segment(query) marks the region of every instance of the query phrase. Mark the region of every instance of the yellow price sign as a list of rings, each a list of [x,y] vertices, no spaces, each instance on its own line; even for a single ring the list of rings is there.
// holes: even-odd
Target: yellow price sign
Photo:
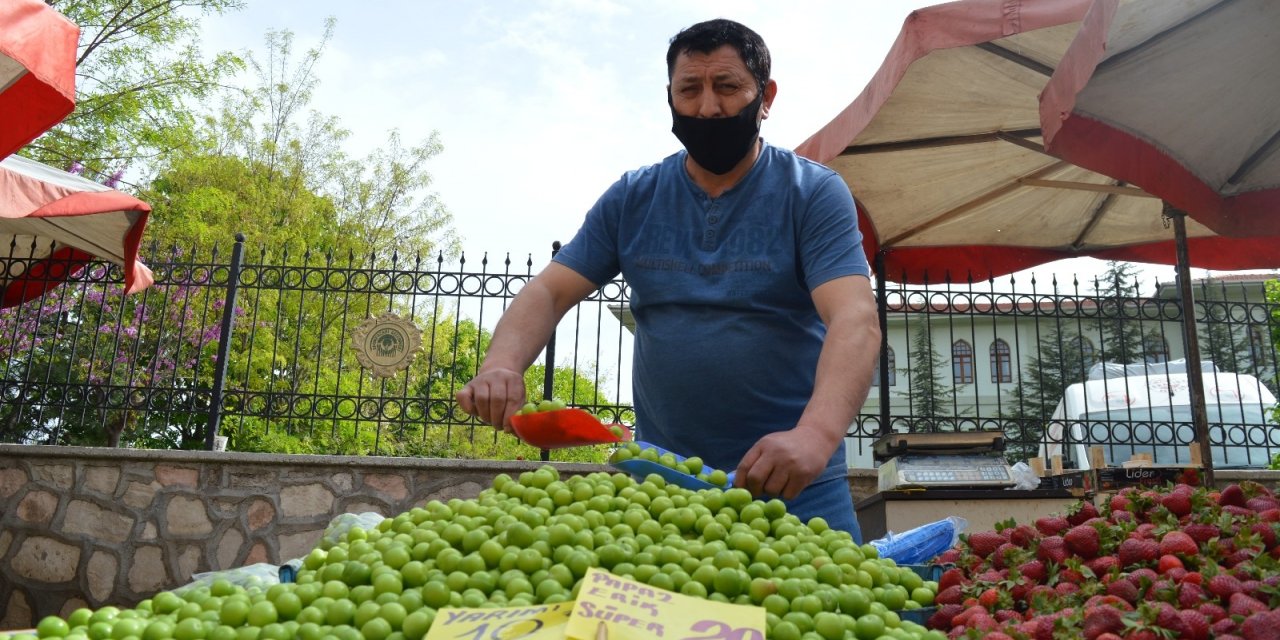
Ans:
[[[446,608],[439,610],[429,631],[423,640],[563,640],[574,602],[563,602],[551,604],[504,608]]]
[[[567,637],[578,640],[595,640],[600,623],[604,622],[609,640],[648,640],[654,638],[674,640],[764,640],[766,621],[764,608],[716,602],[675,593],[593,568],[584,575],[568,626]]]

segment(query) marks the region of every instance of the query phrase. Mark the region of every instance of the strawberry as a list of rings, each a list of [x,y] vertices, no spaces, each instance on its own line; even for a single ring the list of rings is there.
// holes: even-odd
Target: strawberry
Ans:
[[[1227,610],[1229,616],[1242,616],[1247,618],[1255,613],[1270,611],[1270,608],[1265,604],[1243,593],[1235,593],[1230,598]]]
[[[1034,523],[1036,529],[1044,536],[1055,536],[1060,534],[1071,526],[1067,519],[1060,516],[1039,517]]]
[[[1186,631],[1186,627],[1178,611],[1173,605],[1166,603],[1160,603],[1155,622],[1156,626],[1161,627],[1174,633],[1173,637],[1185,637]]]
[[[1074,554],[1087,559],[1096,557],[1099,551],[1100,539],[1098,530],[1092,526],[1086,525],[1078,525],[1069,529],[1063,537],[1067,547]]]
[[[1228,616],[1226,610],[1222,607],[1212,602],[1204,602],[1197,609],[1200,613],[1210,620],[1211,624]]]
[[[1277,542],[1277,537],[1275,529],[1271,524],[1264,522],[1256,522],[1250,526],[1250,530],[1256,534],[1262,542],[1265,548],[1269,549],[1275,547]]]
[[[940,605],[959,604],[963,598],[963,594],[960,585],[955,585],[939,591],[935,598],[935,602]]]
[[[1079,585],[1075,582],[1060,582],[1053,588],[1059,597],[1064,597],[1076,592],[1079,591]]]
[[[1280,522],[1280,507],[1259,512],[1258,517],[1260,521],[1273,523]]]
[[[1132,535],[1138,537],[1154,540],[1156,527],[1153,523],[1143,523],[1139,525]]]
[[[1011,556],[1010,554],[1018,551],[1022,548],[1010,542],[1006,542],[1002,544],[991,554],[990,559],[994,567],[1000,569],[1008,568]]]
[[[1262,613],[1258,613],[1246,618],[1240,626],[1241,634],[1246,640],[1280,640],[1280,611],[1270,611]]]
[[[994,616],[996,620],[1002,624],[1013,622],[1021,622],[1023,619],[1021,614],[1014,610],[1010,609],[1000,609],[995,612]]]
[[[1023,581],[1032,584],[1041,584],[1047,579],[1047,571],[1044,562],[1037,560],[1031,560],[1018,566],[1017,570]]]
[[[1185,570],[1184,566],[1181,559],[1173,555],[1167,554],[1161,556],[1158,561],[1157,570],[1162,575],[1167,574],[1177,569]]]
[[[1085,640],[1095,640],[1104,633],[1115,633],[1124,629],[1124,621],[1122,613],[1117,609],[1107,606],[1096,606],[1085,610],[1082,630]]]
[[[1210,624],[1211,633],[1215,638],[1220,639],[1230,637],[1239,637],[1232,635],[1239,630],[1239,625],[1236,621],[1229,617],[1225,617]]]
[[[1219,504],[1224,507],[1230,505],[1244,507],[1247,501],[1242,488],[1237,484],[1231,484],[1224,488],[1221,492],[1219,499]]]
[[[1179,613],[1186,631],[1184,637],[1190,640],[1207,640],[1210,636],[1209,620],[1202,614],[1195,610],[1182,609]]]
[[[980,594],[978,598],[978,604],[990,611],[994,611],[998,606],[1001,593],[997,588],[992,587],[987,589]]]
[[[1245,506],[1251,510],[1259,513],[1273,509],[1280,508],[1280,501],[1273,497],[1265,496],[1260,496],[1247,499]]]
[[[1204,590],[1200,585],[1190,582],[1182,582],[1178,588],[1178,607],[1184,610],[1192,609],[1198,606],[1207,597]]]
[[[1068,514],[1067,519],[1068,523],[1072,525],[1079,525],[1091,519],[1099,517],[1099,513],[1096,507],[1092,502],[1086,501],[1080,501],[1076,506],[1074,510]]]
[[[1180,517],[1190,514],[1192,509],[1190,492],[1175,492],[1165,496],[1160,503],[1173,514]]]
[[[1144,581],[1148,586],[1160,576],[1153,570],[1145,567],[1140,569],[1129,572],[1127,579],[1139,588],[1143,588]]]
[[[1107,586],[1107,594],[1118,597],[1131,604],[1136,604],[1140,596],[1138,588],[1131,582],[1127,580],[1115,580]]]
[[[981,531],[970,535],[967,542],[973,554],[984,559],[991,555],[1000,545],[1008,542],[1001,534],[994,531]]]
[[[1021,523],[1009,531],[1009,539],[1011,543],[1025,549],[1031,549],[1034,541],[1040,537],[1039,533],[1035,528]]]
[[[1110,519],[1112,523],[1120,524],[1121,523],[1131,523],[1136,522],[1136,517],[1131,513],[1127,511],[1116,511],[1111,514]],[[1108,633],[1103,635],[1109,635]]]
[[[965,582],[965,575],[962,569],[956,568],[951,568],[943,572],[939,578],[938,585],[938,590],[941,591],[953,586],[963,585]]]
[[[1160,542],[1159,548],[1162,555],[1179,554],[1190,557],[1198,555],[1199,549],[1194,539],[1182,531],[1176,530],[1166,533]]]
[[[1232,505],[1226,505],[1222,507],[1222,512],[1233,516],[1242,517],[1251,517],[1256,513],[1244,506]]]
[[[1124,512],[1128,511],[1132,501],[1124,494],[1117,494],[1112,496],[1109,502],[1109,506],[1112,513],[1119,512]]]
[[[1055,535],[1051,535],[1041,539],[1037,551],[1037,558],[1048,564],[1062,564],[1069,556],[1065,541],[1062,537]]]
[[[1159,545],[1151,540],[1130,537],[1122,541],[1117,549],[1117,558],[1121,566],[1127,568],[1141,565],[1145,565],[1158,559],[1160,552]]]
[[[1216,526],[1211,524],[1197,523],[1191,523],[1181,528],[1186,533],[1198,544],[1203,544],[1221,535],[1220,529]]]
[[[939,565],[952,564],[956,563],[960,558],[962,552],[959,547],[954,547],[944,552],[937,557],[934,562]]]
[[[959,604],[947,604],[938,607],[934,614],[930,616],[927,622],[927,626],[932,629],[949,629],[953,626],[952,622],[955,616],[965,609]]]
[[[1093,572],[1095,576],[1100,578],[1110,573],[1114,569],[1118,569],[1120,565],[1118,557],[1109,555],[1102,555],[1088,561],[1084,564]]]

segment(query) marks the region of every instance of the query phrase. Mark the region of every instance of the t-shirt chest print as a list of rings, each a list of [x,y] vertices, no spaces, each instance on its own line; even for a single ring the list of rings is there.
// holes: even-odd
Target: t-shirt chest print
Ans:
[[[648,271],[689,273],[704,276],[712,276],[735,273],[773,273],[778,270],[774,262],[781,237],[777,232],[761,225],[743,224],[731,228],[723,240],[719,237],[726,232],[717,226],[721,219],[713,212],[704,216],[703,230],[694,232],[664,223],[650,223],[645,225],[636,248],[635,268]]]

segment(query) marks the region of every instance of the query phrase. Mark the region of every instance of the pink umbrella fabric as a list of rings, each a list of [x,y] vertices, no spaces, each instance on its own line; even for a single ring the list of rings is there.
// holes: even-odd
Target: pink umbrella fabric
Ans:
[[[1280,3],[1273,0],[1095,0],[1044,91],[1039,108],[1046,149],[1056,156],[1130,183],[1161,198],[1220,235],[1240,237],[1280,235],[1280,63]]]
[[[0,307],[13,306],[35,298],[77,273],[89,261],[97,257],[122,266],[127,294],[139,291],[153,284],[152,272],[136,257],[151,207],[137,198],[81,177],[17,156],[0,159]]]
[[[1094,0],[962,0],[912,11],[878,72],[850,105],[796,149],[797,153],[840,172],[857,200],[867,257],[883,259],[885,278],[903,283],[939,282],[947,271],[954,278],[999,276],[1055,260],[1082,257],[1175,264],[1175,236],[1164,223],[1161,200],[1118,176],[1056,156],[1042,146],[1040,96],[1073,45]],[[1242,269],[1280,265],[1280,228],[1264,235],[1272,237],[1228,238],[1194,219],[1187,221],[1187,244],[1196,266],[1214,269]]]
[[[0,4],[0,158],[10,155],[55,125],[74,109],[76,55],[80,29],[40,0],[2,0]]]

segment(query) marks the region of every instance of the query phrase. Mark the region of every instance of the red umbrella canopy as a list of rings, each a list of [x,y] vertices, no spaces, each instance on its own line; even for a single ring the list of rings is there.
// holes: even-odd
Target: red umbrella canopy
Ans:
[[[61,283],[95,257],[120,265],[123,269],[127,294],[139,291],[153,283],[152,273],[136,256],[151,207],[134,197],[75,175],[17,156],[0,159],[0,307],[12,306],[40,296],[45,291]]]
[[[1219,234],[1231,236],[1280,235],[1280,36],[1280,2],[1272,0],[1096,0],[1045,90],[1039,110],[1047,149],[1052,153],[1074,163],[1122,179],[1160,197]]]
[[[2,0],[0,4],[0,158],[7,156],[33,140],[66,117],[74,108],[76,52],[79,34],[79,28],[39,0]]]
[[[1046,153],[1040,133],[1040,95],[1078,33],[1093,0],[963,0],[911,12],[884,62],[862,93],[838,116],[797,148],[797,153],[833,168],[845,179],[858,203],[868,257],[883,256],[885,278],[897,282],[940,281],[948,271],[953,278],[998,276],[1056,260],[1083,256],[1171,264],[1176,262],[1174,235],[1162,217],[1163,203],[1127,182]],[[1214,269],[1239,269],[1280,264],[1280,243],[1277,238],[1225,239],[1204,225],[1189,219],[1186,230],[1194,265]]]

